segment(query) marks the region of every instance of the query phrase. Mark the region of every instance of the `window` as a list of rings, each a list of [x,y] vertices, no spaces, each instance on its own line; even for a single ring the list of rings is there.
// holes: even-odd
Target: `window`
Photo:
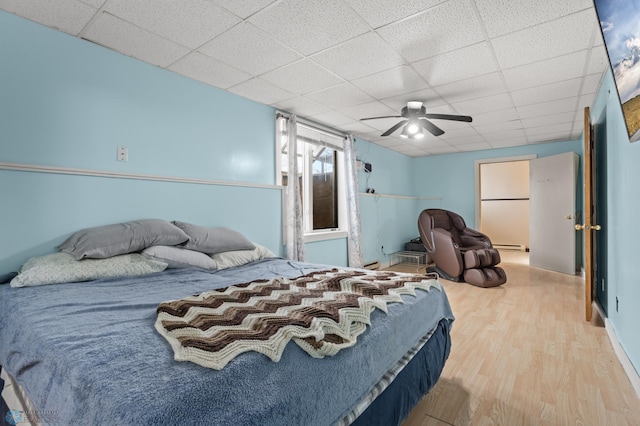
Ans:
[[[298,180],[299,180],[303,210],[303,223],[306,241],[344,237],[346,228],[346,213],[342,211],[344,203],[344,193],[342,179],[343,164],[342,153],[342,138],[306,124],[298,122],[297,127]],[[277,122],[277,131],[282,137],[276,138],[278,153],[277,159],[278,183],[286,186],[292,177],[289,173],[286,130],[288,121],[280,117]]]

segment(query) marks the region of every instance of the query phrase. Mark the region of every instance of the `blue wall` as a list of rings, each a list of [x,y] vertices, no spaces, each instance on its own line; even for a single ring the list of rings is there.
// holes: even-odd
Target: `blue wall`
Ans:
[[[275,178],[274,109],[188,79],[6,13],[0,12],[0,158],[0,162],[19,163],[132,174],[143,174],[266,185],[262,188],[167,182],[12,171],[0,171],[0,193],[3,219],[0,223],[0,273],[16,270],[28,257],[50,252],[71,233],[81,228],[149,217],[188,221],[209,226],[228,225],[279,254],[281,247],[281,190],[272,186]],[[129,162],[115,161],[119,144],[129,149]]]
[[[414,159],[363,140],[357,139],[356,144],[357,158],[372,165],[372,173],[365,173],[362,169],[358,174],[360,197],[360,207],[362,234],[362,243],[365,262],[377,260],[384,264],[390,261],[389,254],[398,251],[404,250],[404,242],[418,236],[416,206],[412,176],[412,172]],[[366,187],[376,190],[374,194],[366,194]]]
[[[420,200],[418,205],[421,210],[425,208],[443,208],[454,211],[461,215],[470,227],[479,227],[475,223],[475,161],[486,159],[535,155],[539,158],[572,151],[577,153],[581,158],[583,149],[581,140],[570,141],[505,148],[423,157],[415,159],[413,178],[416,188],[415,195],[420,198],[435,198],[435,200]],[[577,212],[582,210],[581,196],[582,186],[581,167],[578,174],[577,195]]]
[[[638,339],[638,324],[640,324],[640,310],[636,307],[640,301],[640,282],[636,268],[638,256],[637,251],[637,244],[640,239],[640,229],[637,218],[640,210],[640,200],[638,186],[640,179],[640,142],[630,143],[627,133],[613,78],[610,70],[606,75],[592,109],[592,122],[606,120],[607,172],[606,178],[607,192],[607,222],[601,225],[606,226],[608,251],[607,262],[608,266],[606,311],[610,322],[615,331],[619,341],[636,370],[640,373],[640,339]],[[620,302],[616,311],[616,297]]]

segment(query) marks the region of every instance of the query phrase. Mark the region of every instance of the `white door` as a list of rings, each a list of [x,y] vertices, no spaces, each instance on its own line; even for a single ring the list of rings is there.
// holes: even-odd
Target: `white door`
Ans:
[[[567,274],[575,275],[576,269],[575,215],[577,170],[578,156],[572,152],[530,160],[530,265]]]

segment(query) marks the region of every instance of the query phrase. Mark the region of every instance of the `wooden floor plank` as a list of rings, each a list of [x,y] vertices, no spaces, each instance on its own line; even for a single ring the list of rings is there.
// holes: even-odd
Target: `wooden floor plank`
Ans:
[[[508,281],[504,286],[487,289],[441,280],[447,292],[456,319],[453,326],[451,354],[440,379],[434,388],[415,408],[405,422],[403,426],[449,425],[558,425],[571,424],[594,425],[640,425],[640,403],[612,348],[601,319],[595,318],[591,323],[584,321],[584,282],[582,278],[529,267],[526,252],[501,252]]]

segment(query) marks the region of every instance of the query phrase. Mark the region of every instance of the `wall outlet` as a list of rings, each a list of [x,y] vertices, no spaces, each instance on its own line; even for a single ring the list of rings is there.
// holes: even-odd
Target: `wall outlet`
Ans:
[[[118,146],[117,149],[117,161],[122,161],[127,162],[128,160],[128,148],[123,146]]]

